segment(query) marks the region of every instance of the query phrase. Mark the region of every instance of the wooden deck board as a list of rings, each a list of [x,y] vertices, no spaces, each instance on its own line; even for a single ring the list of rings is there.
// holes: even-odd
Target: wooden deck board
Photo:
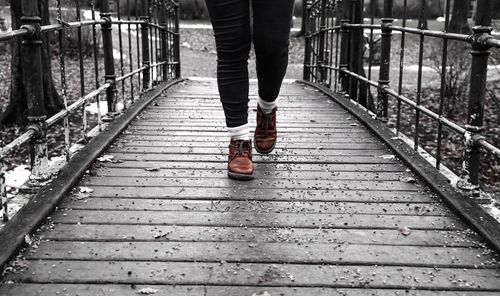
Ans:
[[[53,213],[39,234],[40,240],[26,251],[11,272],[4,277],[0,295],[138,295],[143,288],[154,289],[156,295],[259,295],[265,291],[272,295],[362,295],[485,296],[500,294],[500,273],[497,254],[485,247],[483,241],[409,172],[396,157],[348,113],[312,89],[294,84],[284,84],[279,114],[279,141],[275,151],[269,156],[255,155],[256,179],[249,182],[239,182],[226,178],[227,139],[222,112],[214,81],[195,81],[185,83],[169,91],[142,113],[105,153],[114,157],[109,161],[96,162],[88,173]],[[251,104],[255,103],[256,85],[251,84]],[[250,105],[250,122],[254,126],[254,106]],[[80,193],[84,186],[92,191]]]

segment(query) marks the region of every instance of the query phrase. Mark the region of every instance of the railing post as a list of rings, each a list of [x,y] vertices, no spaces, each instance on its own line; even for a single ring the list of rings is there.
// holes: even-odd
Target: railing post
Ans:
[[[302,22],[303,22],[302,28],[304,28],[304,33],[303,31],[305,42],[304,62],[303,73],[303,78],[306,82],[310,80],[310,76],[311,50],[311,38],[309,37],[310,31],[310,26],[309,19],[310,11],[309,0],[304,0],[303,2],[304,8],[303,10],[304,14],[302,18]]]
[[[376,114],[378,119],[386,123],[388,119],[388,96],[387,89],[389,88],[390,78],[390,65],[391,43],[392,30],[391,26],[393,22],[393,0],[384,0],[384,16],[382,19],[382,30],[381,53],[381,61],[379,75],[379,82],[377,98]]]
[[[326,27],[326,6],[327,0],[321,0],[320,22],[319,41],[318,54],[317,63],[317,67],[319,74],[319,83],[326,83],[326,68],[324,67],[325,59],[325,49]]]
[[[174,46],[174,50],[175,58],[177,63],[176,70],[176,78],[180,78],[181,76],[181,68],[180,47],[180,35],[179,14],[179,2],[175,2],[175,17],[174,15],[175,21],[175,25]]]
[[[105,0],[100,3],[102,3],[101,12],[100,14],[101,18],[104,22],[101,26],[103,42],[104,57],[105,77],[106,83],[110,83],[112,85],[106,91],[107,104],[108,108],[108,113],[111,115],[116,112],[116,77],[114,63],[113,51],[112,28],[112,23],[108,0]]]
[[[50,179],[50,174],[48,164],[47,142],[46,135],[47,131],[46,118],[46,113],[43,92],[43,76],[41,50],[42,41],[41,36],[41,17],[39,16],[38,1],[28,0],[22,0],[22,18],[21,16],[22,27],[28,30],[31,33],[23,39],[21,52],[22,60],[23,77],[22,77],[28,104],[28,115],[29,129],[35,131],[35,136],[31,142],[31,174],[29,180],[30,186],[42,186],[44,182]]]
[[[165,1],[167,0],[161,0],[160,5],[159,20],[160,24],[163,28],[162,27],[160,35],[161,41],[161,61],[167,63],[162,66],[162,72],[163,72],[162,76],[164,80],[168,80],[168,72],[169,68],[168,61],[167,36],[167,10],[166,12],[167,7]]]
[[[363,66],[363,53],[362,49],[363,43],[363,28],[352,28],[351,30],[350,51],[351,55],[350,64],[349,70],[357,74],[361,74],[361,69]],[[351,5],[352,13],[352,24],[363,24],[363,0],[352,0],[352,7]],[[351,76],[349,84],[349,96],[351,100],[358,101],[358,79]],[[366,106],[366,99],[365,102],[359,102],[361,105]]]
[[[346,25],[350,23],[351,1],[353,0],[342,0],[341,3],[342,7],[341,20],[341,27],[340,31],[341,33],[340,60],[339,64],[340,74],[339,76],[341,85],[342,92],[347,93],[349,86],[349,76],[342,71],[348,69],[349,61],[349,51],[350,43],[349,45],[350,35],[349,29]]]
[[[142,65],[145,68],[143,72],[143,90],[146,90],[150,88],[150,64],[151,66],[150,59],[149,36],[149,24],[150,20],[149,13],[149,0],[143,0],[141,8],[142,15],[140,18],[142,22],[141,24],[142,58],[143,56]]]
[[[473,28],[471,57],[472,55],[470,89],[468,103],[468,112],[466,129],[464,159],[464,165],[462,177],[462,182],[459,182],[459,186],[464,189],[475,190],[474,195],[478,196],[479,190],[480,148],[478,141],[483,138],[482,133],[484,129],[483,123],[484,115],[484,105],[486,89],[488,60],[490,53],[489,47],[486,45],[486,41],[491,38],[492,25],[491,4],[491,0],[478,0],[477,3],[475,25]]]
[[[7,223],[8,219],[8,206],[7,201],[6,182],[4,164],[3,159],[0,159],[0,190],[1,208],[0,210],[2,214],[2,221]]]

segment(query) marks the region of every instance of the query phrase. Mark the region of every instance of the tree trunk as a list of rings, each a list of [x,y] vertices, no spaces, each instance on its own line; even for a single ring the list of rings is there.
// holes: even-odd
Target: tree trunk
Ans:
[[[8,124],[11,123],[22,124],[26,123],[27,117],[27,105],[25,89],[23,82],[23,71],[21,63],[21,39],[17,38],[11,41],[11,80],[10,101],[3,114],[0,115],[0,122]],[[52,72],[49,43],[49,36],[46,34],[42,34],[42,62],[43,80],[45,107],[49,117],[63,108],[63,104],[61,99],[56,90],[52,76]],[[13,30],[18,29],[21,25],[21,20],[22,12],[21,1],[17,0],[10,0],[11,8],[12,26]],[[49,0],[39,0],[39,10],[42,17],[42,25],[46,25],[50,23],[49,16]]]
[[[370,0],[370,13],[373,12],[373,17],[378,18],[378,17],[382,17],[382,11],[381,7],[379,3],[379,0]]]
[[[449,31],[455,33],[469,34],[472,32],[470,26],[468,22],[468,16],[470,8],[470,0],[455,0],[453,4],[452,10],[452,14],[449,27]]]
[[[302,3],[302,14],[301,12],[302,18],[301,27],[300,31],[299,31],[294,34],[294,37],[301,37],[305,35],[306,29],[306,24],[307,4],[307,0],[303,0]],[[293,26],[293,22],[292,20],[292,24]]]

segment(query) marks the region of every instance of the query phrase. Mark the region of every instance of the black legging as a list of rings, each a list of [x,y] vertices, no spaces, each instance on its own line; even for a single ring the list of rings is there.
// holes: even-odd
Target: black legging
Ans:
[[[251,0],[253,19],[253,31],[251,29],[249,0],[206,0],[213,27],[216,42],[218,59],[217,74],[219,91],[226,118],[227,127],[234,127],[246,124],[248,120],[248,94],[249,90],[248,71],[248,59],[251,46],[252,34],[256,57],[257,72],[259,95],[264,101],[273,101],[278,97],[281,84],[285,74],[288,62],[288,52],[289,38],[294,0]]]

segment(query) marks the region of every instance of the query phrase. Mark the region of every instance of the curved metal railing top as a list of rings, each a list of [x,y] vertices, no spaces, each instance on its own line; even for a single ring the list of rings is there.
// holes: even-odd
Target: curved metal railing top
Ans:
[[[110,121],[130,105],[139,94],[155,86],[162,81],[172,80],[180,77],[179,36],[179,4],[173,0],[150,0],[146,1],[128,0],[100,1],[101,5],[98,13],[93,4],[87,10],[81,9],[80,0],[66,1],[64,5],[57,0],[55,23],[43,24],[38,1],[24,0],[20,3],[22,7],[22,26],[9,32],[0,32],[0,43],[15,42],[22,42],[22,63],[24,88],[26,89],[28,124],[25,132],[0,148],[0,196],[2,200],[3,221],[8,220],[8,200],[5,179],[5,159],[23,144],[29,143],[31,148],[31,172],[29,187],[37,188],[47,182],[54,173],[49,169],[47,131],[54,124],[63,121],[64,151],[54,154],[63,154],[68,161],[73,152],[71,148],[74,143],[86,143],[90,137],[102,130],[105,122]],[[58,88],[64,108],[49,117],[44,106],[44,91],[43,72],[48,70],[42,66],[42,58],[50,59],[53,49],[57,58],[49,61],[49,65],[54,63],[58,66],[52,73],[59,72]],[[92,103],[96,108],[96,118],[88,119],[87,108]],[[74,117],[79,117],[82,123],[79,129],[69,121]],[[55,51],[47,42],[57,39]],[[103,109],[101,97],[105,97],[106,110]],[[70,133],[79,134],[80,137],[70,137]],[[43,55],[43,50],[50,51],[47,57]],[[89,127],[89,122],[94,122],[96,127]],[[72,55],[68,53],[71,49],[76,52]],[[68,74],[68,67],[75,70]],[[80,76],[75,80],[74,71]],[[112,13],[110,7],[110,2],[114,8]]]
[[[304,80],[324,85],[347,96],[350,100],[357,103],[382,121],[395,128],[397,134],[411,138],[415,151],[422,148],[433,155],[435,168],[440,169],[442,161],[448,161],[447,165],[454,165],[448,160],[459,157],[452,152],[462,151],[463,168],[456,164],[455,173],[460,174],[459,188],[478,190],[481,170],[487,171],[492,176],[488,180],[491,186],[498,188],[500,157],[500,144],[495,136],[499,123],[485,117],[485,104],[494,109],[494,104],[486,100],[488,67],[492,65],[488,55],[500,56],[500,41],[492,36],[491,0],[478,1],[475,13],[475,23],[470,34],[450,33],[450,1],[446,0],[446,9],[441,31],[427,28],[427,7],[424,0],[420,1],[419,19],[414,21],[407,18],[408,6],[405,0],[402,9],[401,21],[393,18],[394,0],[385,0],[382,17],[376,25],[374,0],[367,9],[369,16],[364,15],[363,1],[341,0],[315,0],[306,2],[306,44],[304,66]],[[425,81],[424,69],[433,67],[436,73],[435,80],[439,81],[437,101],[424,96],[424,92],[429,92]],[[460,94],[452,93],[455,81],[451,79],[462,79],[468,86],[468,96],[461,101],[452,99],[460,98]],[[445,113],[447,104],[459,104],[465,108],[454,113],[463,112],[464,122]],[[404,48],[410,41],[417,45],[418,55],[410,57],[411,52]],[[409,72],[409,66],[407,62],[411,58],[417,64],[416,75]],[[391,88],[391,77],[397,77],[397,89]],[[465,60],[463,69],[457,69],[458,58]],[[416,90],[404,91],[408,84],[416,85]],[[421,146],[424,137],[433,137],[425,143],[426,147]],[[451,143],[459,149],[448,149],[445,145]],[[417,27],[410,27],[410,21],[416,22]],[[371,94],[372,86],[377,92],[376,96]],[[467,57],[464,53],[468,51],[472,54]],[[391,69],[391,62],[398,65]],[[460,136],[459,141],[452,134]],[[375,49],[380,45],[380,53]],[[374,64],[378,58],[379,66]],[[415,53],[415,47],[409,48]],[[374,38],[377,33],[381,38]],[[469,73],[471,78],[466,80]]]

